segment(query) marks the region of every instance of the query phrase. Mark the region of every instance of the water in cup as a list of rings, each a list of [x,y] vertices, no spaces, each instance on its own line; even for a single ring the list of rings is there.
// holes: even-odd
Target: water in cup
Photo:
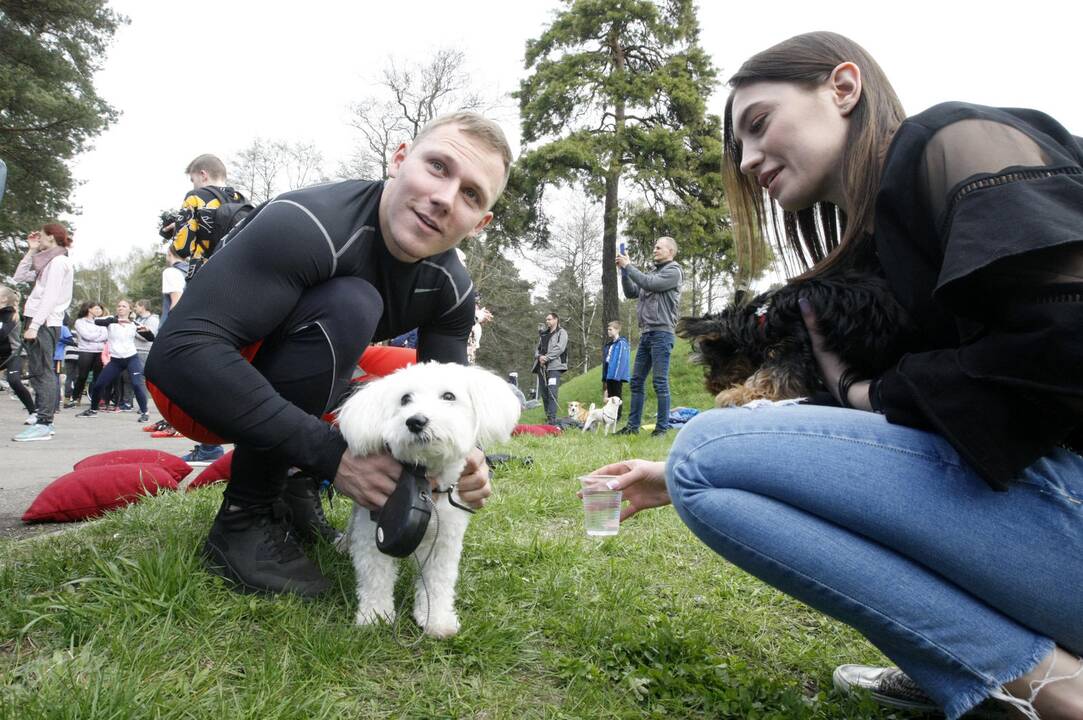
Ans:
[[[610,490],[606,484],[616,476],[581,476],[580,480],[583,502],[586,532],[590,536],[605,536],[616,535],[619,530],[619,519],[621,504],[621,490]]]

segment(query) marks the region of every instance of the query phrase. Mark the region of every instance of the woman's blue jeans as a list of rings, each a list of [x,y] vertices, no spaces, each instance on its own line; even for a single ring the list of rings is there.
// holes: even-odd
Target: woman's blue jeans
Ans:
[[[1029,671],[1058,644],[1071,652],[1083,655],[1083,457],[1059,449],[1034,463],[1007,492],[994,492],[939,435],[888,423],[882,416],[868,412],[816,406],[776,406],[757,409],[734,408],[700,413],[678,434],[665,467],[669,491],[679,516],[702,541],[734,564],[796,598],[856,628],[906,672],[954,719],[1009,681]]]

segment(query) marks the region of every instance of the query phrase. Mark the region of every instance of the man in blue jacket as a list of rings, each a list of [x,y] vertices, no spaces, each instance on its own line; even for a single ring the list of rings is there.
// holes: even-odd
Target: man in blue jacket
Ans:
[[[622,399],[622,405],[618,406],[618,419],[622,416],[623,400],[622,396],[623,384],[630,379],[630,348],[628,340],[620,335],[622,324],[618,321],[613,321],[607,324],[608,340],[602,351],[602,377],[604,398],[617,397]]]

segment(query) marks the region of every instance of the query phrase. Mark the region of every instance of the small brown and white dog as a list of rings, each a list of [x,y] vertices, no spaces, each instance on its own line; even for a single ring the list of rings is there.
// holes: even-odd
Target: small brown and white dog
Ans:
[[[454,492],[469,452],[478,445],[506,441],[519,418],[520,406],[507,381],[481,368],[431,362],[410,366],[367,384],[347,400],[337,415],[339,426],[352,454],[362,456],[386,450],[401,463],[421,465],[435,481],[432,517],[414,557],[426,559],[417,576],[413,616],[427,635],[439,638],[454,636],[460,628],[455,605],[455,591],[464,536],[470,514],[449,504],[449,493]],[[352,558],[356,574],[358,606],[356,616],[358,626],[395,618],[393,593],[397,574],[395,558],[378,551],[375,524],[368,509],[355,505],[344,542]]]
[[[568,401],[568,417],[573,420],[581,424],[586,422],[589,410],[581,403],[576,401]]]
[[[601,408],[596,408],[592,402],[587,413],[587,417],[583,425],[583,431],[585,432],[596,426],[600,423],[604,425],[604,434],[607,435],[615,431],[621,402],[621,398],[616,396],[611,396]]]

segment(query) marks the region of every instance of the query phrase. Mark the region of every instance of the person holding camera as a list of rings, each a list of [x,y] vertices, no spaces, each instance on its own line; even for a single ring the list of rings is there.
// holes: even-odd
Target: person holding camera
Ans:
[[[555,426],[558,409],[559,382],[562,374],[567,368],[567,355],[568,333],[559,325],[559,317],[555,310],[545,316],[545,325],[539,328],[539,341],[535,362],[531,371],[538,376],[541,395],[546,414],[546,423]]]
[[[49,223],[27,236],[28,251],[19,264],[13,276],[15,282],[33,282],[34,286],[25,303],[23,315],[23,338],[35,401],[37,422],[14,437],[17,442],[50,440],[54,434],[53,418],[59,396],[58,386],[53,357],[59,337],[64,314],[72,302],[74,269],[67,252],[73,241],[65,227],[57,223]]]
[[[246,202],[244,196],[228,184],[226,167],[218,157],[212,154],[202,154],[190,162],[185,171],[192,185],[172,223],[162,225],[161,234],[169,240],[167,255],[168,265],[162,273],[163,311],[159,324],[164,322],[183,293],[188,277],[214,253],[219,242],[229,228],[216,227],[216,210],[228,203],[241,204]],[[197,443],[190,452],[181,457],[185,462],[210,463],[224,455],[224,448],[218,443]],[[167,215],[162,215],[163,222],[169,219]]]
[[[665,435],[669,428],[669,368],[670,356],[675,343],[675,326],[678,318],[683,271],[674,259],[678,250],[676,241],[671,237],[659,237],[653,248],[654,272],[644,272],[635,267],[627,255],[617,254],[616,263],[621,270],[621,283],[626,298],[637,298],[637,319],[641,333],[631,378],[631,400],[627,425],[615,434],[620,435],[638,434],[645,398],[646,376],[653,371],[652,377],[657,403],[657,418],[653,436]]]

